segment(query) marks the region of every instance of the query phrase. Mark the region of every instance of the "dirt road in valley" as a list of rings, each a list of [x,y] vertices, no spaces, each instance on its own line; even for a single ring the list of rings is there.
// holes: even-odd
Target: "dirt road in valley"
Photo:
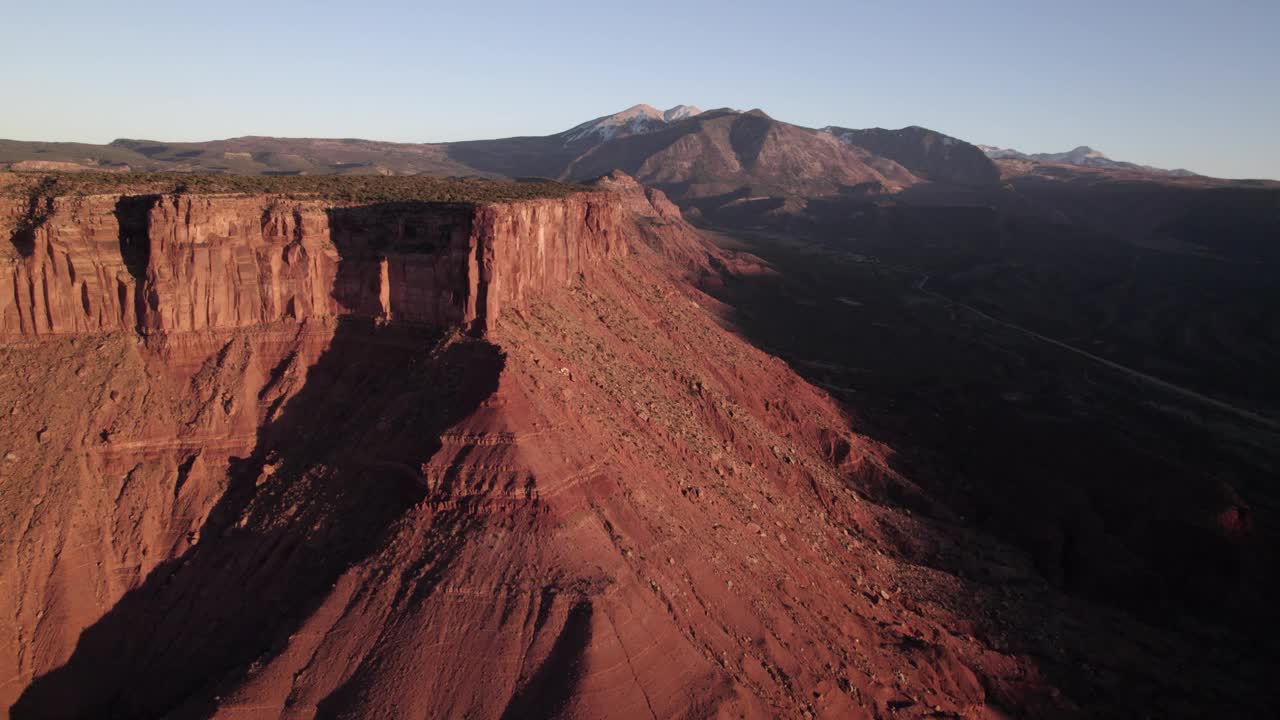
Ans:
[[[1088,359],[1139,380],[1271,429],[1280,432],[1280,422],[1254,412],[1192,390],[1110,360],[1016,324],[997,318],[970,305],[960,302],[927,288],[931,275],[925,273],[915,285],[915,289],[924,294],[963,309],[992,323],[1021,333]]]

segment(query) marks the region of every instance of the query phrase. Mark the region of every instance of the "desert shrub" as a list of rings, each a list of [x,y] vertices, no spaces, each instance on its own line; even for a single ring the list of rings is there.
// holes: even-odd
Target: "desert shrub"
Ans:
[[[0,192],[12,196],[28,197],[34,192],[49,196],[81,196],[105,194],[195,194],[276,195],[297,199],[321,199],[346,203],[426,202],[439,203],[480,204],[562,196],[587,189],[582,186],[545,180],[513,182],[476,178],[452,178],[416,175],[412,176],[353,175],[280,176],[213,174],[77,172],[17,172],[11,174],[12,182],[0,183]]]

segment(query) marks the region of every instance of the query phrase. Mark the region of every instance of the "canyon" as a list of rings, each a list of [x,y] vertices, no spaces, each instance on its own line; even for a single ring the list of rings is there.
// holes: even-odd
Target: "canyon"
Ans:
[[[745,285],[776,282],[782,269],[689,224],[661,192],[614,172],[591,187],[490,183],[476,200],[455,192],[362,201],[335,199],[283,179],[269,192],[144,187],[85,193],[8,175],[0,232],[10,238],[0,268],[0,453],[0,706],[10,718],[141,717],[954,717],[1197,716],[1207,709],[1238,716],[1266,714],[1271,664],[1211,625],[1168,626],[1065,592],[1021,546],[965,518],[933,484],[946,467],[919,472],[845,405],[745,339],[761,331],[732,301]],[[1222,527],[1249,536],[1251,516],[1238,505]]]

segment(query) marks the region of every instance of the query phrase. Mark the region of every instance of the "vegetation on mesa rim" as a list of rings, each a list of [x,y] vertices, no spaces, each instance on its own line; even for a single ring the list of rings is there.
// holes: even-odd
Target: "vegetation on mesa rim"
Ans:
[[[151,173],[70,172],[39,171],[6,173],[8,182],[0,178],[0,195],[27,197],[85,196],[99,194],[205,194],[280,195],[301,199],[317,199],[355,203],[410,202],[477,204],[560,197],[589,189],[582,186],[545,180],[527,181],[500,181],[476,178],[449,178],[426,176],[339,175],[287,176]]]

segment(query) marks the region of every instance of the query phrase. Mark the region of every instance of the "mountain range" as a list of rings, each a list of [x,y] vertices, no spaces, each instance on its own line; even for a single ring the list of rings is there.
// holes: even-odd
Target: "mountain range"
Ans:
[[[835,194],[855,188],[895,191],[925,181],[965,184],[997,183],[1001,172],[991,160],[1012,160],[1142,172],[1163,176],[1190,176],[1189,170],[1165,170],[1115,161],[1085,146],[1066,153],[1031,154],[983,145],[979,146],[922,127],[857,129],[835,126],[813,129],[776,120],[760,110],[741,111],[724,108],[705,111],[686,104],[663,110],[642,104],[583,123],[553,135],[441,143],[397,143],[360,139],[284,138],[253,136],[201,142],[168,142],[140,139],[118,139],[106,145],[0,140],[0,169],[212,172],[242,174],[430,174],[520,177],[533,176],[580,180],[615,167],[636,173],[639,180],[669,184],[691,183],[693,194],[724,192],[728,187],[749,186],[755,192],[802,195]]]
[[[980,145],[979,148],[992,160],[1018,160],[1045,163],[1062,164],[1090,168],[1125,170],[1175,177],[1193,177],[1199,174],[1185,169],[1165,169],[1110,159],[1104,154],[1088,146],[1080,146],[1066,152],[1029,154],[1008,148]]]
[[[682,105],[663,110],[642,103],[550,135],[439,143],[398,143],[350,138],[286,138],[251,136],[203,142],[171,142],[122,138],[105,145],[0,140],[0,169],[59,171],[84,170],[210,173],[241,175],[422,175],[500,179],[540,178],[579,183],[619,170],[667,194],[691,220],[745,227],[803,224],[836,227],[874,199],[979,204],[1026,203],[1025,194],[1003,192],[1007,184],[1046,181],[1083,183],[1149,181],[1211,187],[1246,185],[1251,181],[1225,181],[1115,161],[1084,147],[1065,154],[1029,155],[977,145],[924,127],[854,129],[836,125],[813,129],[776,119],[761,110],[711,109]]]

